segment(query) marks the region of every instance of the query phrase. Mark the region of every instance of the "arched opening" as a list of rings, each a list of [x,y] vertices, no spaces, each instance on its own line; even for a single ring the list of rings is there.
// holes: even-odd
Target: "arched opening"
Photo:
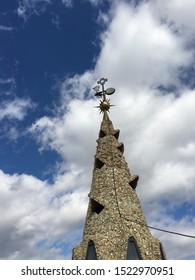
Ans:
[[[94,242],[91,240],[88,242],[88,244],[86,258],[86,260],[97,260],[97,256]]]
[[[133,237],[129,237],[128,241],[127,256],[127,260],[138,260],[142,259],[139,249],[137,245],[137,244],[136,240]]]

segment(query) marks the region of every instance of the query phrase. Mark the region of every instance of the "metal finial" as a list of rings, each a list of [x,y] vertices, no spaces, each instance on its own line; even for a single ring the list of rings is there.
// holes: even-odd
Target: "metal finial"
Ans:
[[[104,88],[104,84],[108,81],[106,78],[101,78],[97,83],[98,85],[93,88],[96,93],[95,92],[95,96],[99,97],[103,97],[102,98],[100,101],[100,105],[95,108],[100,108],[100,112],[109,111],[110,107],[115,105],[111,105],[110,102],[110,100],[106,98],[106,95],[112,95],[115,91],[115,89],[113,88],[109,88],[105,90]],[[102,86],[102,90],[100,92],[100,86]]]

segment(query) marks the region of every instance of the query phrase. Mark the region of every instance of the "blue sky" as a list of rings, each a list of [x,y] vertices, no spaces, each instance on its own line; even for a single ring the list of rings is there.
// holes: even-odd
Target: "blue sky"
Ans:
[[[0,2],[0,179],[1,183],[0,192],[0,259],[70,259],[72,247],[80,242],[86,213],[93,166],[93,161],[100,122],[102,117],[94,107],[98,105],[98,100],[94,98],[92,89],[100,77],[108,78],[107,86],[116,87],[116,92],[112,97],[113,106],[110,115],[115,127],[121,129],[120,140],[125,144],[125,157],[132,174],[139,174],[140,179],[137,191],[149,225],[195,236],[195,171],[195,130],[194,126],[195,112],[194,68],[195,56],[194,38],[195,34],[194,1],[166,0],[133,1],[70,0],[8,0]],[[154,235],[161,238],[169,259],[195,259],[195,240],[155,231],[151,231]]]
[[[2,103],[13,101],[15,97],[29,100],[29,112],[28,117],[23,119],[17,125],[21,134],[34,121],[45,114],[51,114],[52,107],[52,103],[58,101],[58,85],[65,77],[76,73],[80,74],[86,69],[93,67],[93,60],[97,54],[98,48],[96,45],[97,37],[97,25],[95,20],[97,16],[97,10],[92,7],[89,3],[79,1],[67,7],[59,0],[56,4],[45,1],[5,1],[1,5],[1,91],[1,97]],[[38,176],[43,176],[45,163],[50,162],[55,164],[55,154],[46,154],[41,156],[37,149],[34,142],[25,133],[19,142],[9,143],[7,149],[2,149],[6,155],[4,155],[1,164],[2,168],[8,172],[29,173]],[[10,117],[5,118],[4,130],[9,134],[12,120]],[[1,139],[3,147],[5,147],[5,140],[3,136]],[[21,16],[19,12],[21,10],[25,12]],[[28,8],[28,3],[33,6]],[[23,144],[21,149],[21,140]],[[30,156],[31,160],[27,160]]]

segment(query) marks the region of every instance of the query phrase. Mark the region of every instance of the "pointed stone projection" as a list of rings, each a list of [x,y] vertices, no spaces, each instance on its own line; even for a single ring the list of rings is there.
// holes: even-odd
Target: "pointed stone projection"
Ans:
[[[161,242],[156,237],[152,236],[148,227],[136,192],[136,188],[139,177],[136,175],[132,176],[123,155],[124,151],[124,145],[118,141],[119,135],[119,130],[114,129],[113,125],[107,113],[111,106],[106,97],[106,92],[104,88],[105,79],[101,79],[98,83],[102,85],[102,92],[98,92],[99,88],[96,87],[96,96],[102,97],[99,108],[103,115],[103,119],[101,124],[94,163],[93,175],[91,189],[89,195],[89,202],[84,230],[83,239],[81,243],[73,249],[73,254],[72,259],[77,260],[90,260],[94,259],[101,260],[160,260],[166,258]],[[106,91],[110,93],[115,90],[111,88]]]

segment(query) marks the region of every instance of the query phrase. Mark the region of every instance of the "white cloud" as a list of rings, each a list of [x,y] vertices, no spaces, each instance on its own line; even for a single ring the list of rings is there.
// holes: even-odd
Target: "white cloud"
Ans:
[[[12,76],[11,78],[3,79],[1,77],[0,81],[0,85],[9,84],[15,84],[15,80]]]
[[[62,105],[63,107],[60,109],[64,109],[63,103],[65,106],[73,99],[81,99],[81,100],[90,98],[91,96],[91,92],[89,92],[90,88],[91,88],[91,84],[95,82],[94,72],[88,71],[87,71],[82,75],[75,75],[74,77],[70,77],[66,79],[65,80],[61,85],[60,90]]]
[[[93,5],[97,6],[101,4],[102,2],[102,0],[86,0],[88,1]]]
[[[151,230],[154,236],[158,236],[160,238],[164,245],[167,253],[167,257],[170,258],[177,260],[182,259],[194,259],[195,257],[194,251],[195,247],[195,245],[192,239],[190,238],[168,233],[156,231],[157,230]],[[179,233],[183,233],[189,235],[194,236],[195,225],[195,221],[193,217],[189,217],[187,216],[178,220],[173,216],[164,214],[164,213],[159,211],[159,214],[158,219],[156,216],[156,222],[152,224],[157,228],[161,227],[161,228],[169,230],[170,226],[174,232]],[[157,207],[160,205],[156,205]]]
[[[58,29],[60,30],[61,29],[60,24],[60,20],[58,15],[56,14],[52,14],[52,19],[51,20],[52,22],[57,28]]]
[[[26,20],[27,19],[29,15],[34,14],[39,14],[45,11],[45,10],[47,6],[53,2],[50,0],[19,0],[18,3],[18,7],[17,12],[18,16],[22,17]]]
[[[164,19],[168,20],[168,22],[176,25],[176,27],[183,28],[187,31],[195,31],[195,20],[194,16],[195,2],[192,0],[188,0],[184,1],[180,0],[170,0],[164,1],[156,0],[152,0],[149,4],[152,10],[159,16]]]
[[[63,2],[61,3],[65,5],[65,7],[70,8],[73,6],[73,1],[71,0],[60,0]]]
[[[13,31],[13,27],[8,26],[0,25],[0,31]]]
[[[183,40],[169,29],[167,25],[160,24],[158,20],[156,20],[147,4],[144,4],[135,10],[127,4],[122,3],[117,9],[107,31],[102,36],[102,48],[100,57],[97,64],[98,72],[111,77],[113,82],[116,81],[118,86],[128,86],[132,88],[142,87],[143,85],[150,86],[156,86],[162,84],[167,87],[173,85],[178,85],[178,72],[181,67],[185,67],[189,65],[191,61],[193,53],[185,49],[183,45]]]
[[[119,125],[124,134],[125,150],[132,152],[126,155],[128,160],[132,165],[133,170],[137,170],[141,177],[140,180],[141,195],[144,199],[148,198],[160,200],[162,193],[167,200],[172,198],[171,194],[175,197],[175,201],[183,197],[183,200],[194,199],[191,193],[191,198],[187,195],[193,191],[194,174],[192,166],[195,162],[194,156],[189,151],[193,150],[195,142],[195,131],[193,127],[195,94],[195,91],[184,91],[180,97],[174,97],[171,95],[153,95],[151,90],[150,97],[145,94],[139,95],[135,98],[131,98],[132,102],[122,106],[124,110],[121,117],[115,120]]]
[[[60,115],[53,118],[44,117],[40,119],[31,127],[30,131],[35,134],[43,149],[46,148],[50,148],[58,152],[62,157],[64,161],[68,161],[67,169],[74,165],[80,170],[85,170],[85,172],[89,168],[93,161],[90,157],[95,151],[95,145],[89,145],[89,142],[94,144],[98,131],[98,127],[94,124],[98,124],[98,115],[95,111],[94,106],[98,104],[92,100],[86,101],[81,101],[77,99],[69,104],[68,113],[64,115]],[[79,123],[77,121],[79,115]],[[88,133],[90,128],[90,134]]]
[[[30,99],[18,98],[13,99],[15,100],[8,100],[1,102],[0,107],[0,120],[7,119],[16,119],[20,121],[23,120],[26,114],[28,109],[32,109],[35,105]]]
[[[78,186],[74,191],[70,192],[68,187],[71,182],[71,174],[64,174],[63,179],[64,183],[64,191],[62,186],[58,187],[60,180],[59,176],[55,185],[51,185],[32,176],[23,174],[22,176],[17,174],[11,175],[5,174],[0,169],[0,179],[1,183],[0,194],[0,244],[1,248],[0,259],[44,259],[62,258],[62,255],[66,253],[62,249],[58,248],[56,240],[61,240],[61,242],[68,245],[68,241],[74,242],[75,235],[73,234],[81,224],[86,208],[86,191],[81,187],[82,181],[80,178],[74,182],[74,186]]]
[[[35,6],[39,4],[44,3],[50,4],[51,2],[51,0],[20,0],[22,1],[18,2],[27,8],[35,8]]]
[[[18,1],[18,5],[17,12],[18,16],[24,18],[25,20],[30,16],[33,14],[39,15],[44,12],[45,12],[48,6],[53,4],[54,0],[20,0]],[[73,5],[73,1],[71,0],[57,0],[59,1],[67,8],[71,8]]]

